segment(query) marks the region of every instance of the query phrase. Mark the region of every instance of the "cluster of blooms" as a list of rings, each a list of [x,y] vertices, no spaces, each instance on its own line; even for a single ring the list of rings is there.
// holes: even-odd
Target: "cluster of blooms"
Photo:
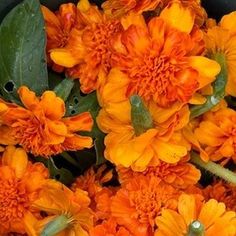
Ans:
[[[205,11],[201,6],[199,0],[105,0],[101,9],[85,0],[80,0],[77,5],[70,3],[62,4],[57,12],[53,12],[42,5],[47,37],[47,50],[48,67],[57,72],[63,72],[69,77],[80,82],[82,92],[86,94],[96,91],[98,101],[101,108],[95,122],[106,135],[104,156],[109,165],[92,166],[69,187],[49,177],[48,169],[42,163],[29,160],[31,155],[48,158],[66,151],[74,151],[93,147],[93,138],[77,133],[83,131],[91,131],[94,121],[89,111],[67,118],[65,102],[52,91],[46,91],[39,97],[26,86],[21,86],[18,93],[22,104],[14,104],[0,99],[0,142],[1,146],[0,171],[0,235],[59,236],[187,236],[197,235],[216,236],[236,236],[236,186],[214,177],[207,185],[201,181],[201,172],[191,161],[191,152],[199,153],[201,162],[235,166],[236,160],[236,111],[230,108],[224,99],[202,115],[192,118],[190,108],[204,105],[214,94],[214,84],[223,69],[227,70],[225,92],[228,97],[236,96],[236,11],[224,16],[218,24],[212,19],[208,19]]]

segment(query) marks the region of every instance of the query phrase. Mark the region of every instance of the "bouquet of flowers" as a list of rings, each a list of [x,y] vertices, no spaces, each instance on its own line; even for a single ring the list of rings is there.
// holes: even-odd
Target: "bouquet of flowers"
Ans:
[[[61,4],[56,11],[40,4],[39,0],[23,0],[6,15],[0,26],[0,235],[61,236],[236,236],[236,45],[236,11],[225,15],[217,22],[209,17],[199,0],[105,0],[100,7],[86,0]]]

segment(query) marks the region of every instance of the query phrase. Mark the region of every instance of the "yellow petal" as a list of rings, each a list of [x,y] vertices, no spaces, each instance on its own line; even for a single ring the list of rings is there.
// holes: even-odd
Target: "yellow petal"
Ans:
[[[221,21],[220,22],[220,26],[224,28],[225,29],[227,29],[231,32],[229,33],[233,33],[236,32],[236,13],[235,11],[222,17]]]
[[[177,163],[180,159],[186,155],[187,155],[187,149],[186,147],[170,143],[167,143],[160,140],[155,140],[153,143],[152,147],[153,147],[159,159],[167,163]]]
[[[221,68],[219,64],[215,61],[201,56],[192,56],[188,58],[188,61],[192,68],[196,69],[199,73],[198,81],[199,83],[199,88],[205,87],[205,86],[209,84],[215,80],[215,76],[220,73]]]
[[[77,5],[77,7],[81,12],[85,12],[89,10],[90,6],[91,6],[88,0],[80,0]]]
[[[190,33],[193,27],[194,23],[194,16],[190,9],[183,7],[181,3],[177,2],[175,2],[169,5],[161,12],[160,17],[164,19],[169,24],[173,27],[183,32]]]
[[[39,103],[39,99],[37,98],[35,93],[34,92],[29,90],[26,86],[22,86],[18,89],[18,93],[19,95],[21,100],[25,107],[31,110],[35,108],[38,104]]]
[[[54,63],[56,63],[58,65],[63,66],[67,68],[71,68],[77,64],[78,63],[76,59],[74,58],[72,54],[69,50],[65,49],[61,48],[63,49],[55,49],[51,50],[50,55],[50,56]]]
[[[204,104],[206,102],[206,98],[200,94],[199,93],[195,93],[192,97],[189,102],[191,104],[197,105]]]
[[[125,30],[128,29],[129,26],[133,25],[142,26],[140,27],[145,27],[146,25],[145,20],[142,14],[139,14],[132,13],[128,14],[128,15],[121,18],[121,23],[123,27]]]

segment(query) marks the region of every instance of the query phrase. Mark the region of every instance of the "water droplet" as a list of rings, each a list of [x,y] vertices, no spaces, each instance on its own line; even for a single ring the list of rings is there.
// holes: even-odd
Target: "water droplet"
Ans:
[[[211,101],[213,105],[217,105],[215,104],[219,103],[219,99],[214,96],[211,96]]]
[[[30,15],[33,17],[36,15],[33,13]]]
[[[30,66],[28,67],[29,71],[32,71],[32,66]]]

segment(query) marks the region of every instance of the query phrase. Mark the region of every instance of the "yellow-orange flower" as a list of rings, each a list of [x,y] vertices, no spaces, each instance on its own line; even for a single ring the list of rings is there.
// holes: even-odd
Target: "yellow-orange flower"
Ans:
[[[127,96],[137,94],[143,98],[146,102],[153,101],[162,107],[169,107],[176,102],[189,103],[196,91],[209,84],[213,81],[220,70],[219,64],[214,61],[200,55],[204,49],[202,43],[203,37],[202,33],[198,29],[194,28],[194,15],[189,9],[184,7],[179,2],[173,2],[161,12],[160,17],[154,17],[148,24],[132,25],[121,34],[120,40],[116,40],[114,47],[117,52],[112,55],[113,62],[113,66],[117,67],[127,75],[129,81],[126,85],[126,92]]]
[[[126,227],[132,234],[141,236],[148,236],[152,234],[154,227],[154,220],[160,213],[162,208],[176,209],[177,205],[177,201],[179,193],[175,188],[160,181],[160,179],[153,177],[140,177],[135,179],[134,179],[120,189],[117,193],[112,199],[111,208],[111,212],[112,216],[116,218],[117,223]]]
[[[106,0],[102,5],[103,10],[104,8],[105,13],[111,17],[119,17],[125,15],[126,13],[133,12],[139,14],[145,11],[149,11],[154,10],[162,3],[162,0]]]
[[[148,129],[147,131],[139,135],[135,135],[135,130],[132,125],[131,116],[131,106],[126,94],[125,86],[129,81],[125,74],[116,69],[113,68],[106,79],[106,83],[98,90],[98,95],[102,108],[97,118],[97,122],[100,128],[103,132],[108,133],[105,139],[105,157],[110,161],[117,165],[121,165],[125,167],[130,167],[134,170],[139,171],[145,170],[147,166],[157,166],[161,160],[167,163],[177,163],[182,157],[186,156],[190,146],[184,139],[180,131],[187,123],[189,119],[189,112],[188,108],[180,103],[177,103],[172,107],[168,109],[162,109],[152,102],[147,105],[148,108],[153,120],[153,128]]]
[[[75,235],[88,236],[89,231],[93,225],[93,215],[91,209],[88,207],[90,203],[90,199],[87,195],[87,192],[77,189],[76,192],[73,192],[61,183],[52,180],[45,185],[44,185],[39,197],[33,204],[34,208],[42,211],[48,214],[49,216],[40,221],[35,220],[31,214],[27,218],[31,221],[27,223],[28,235],[41,235],[44,231],[46,235],[49,222],[53,222],[57,217],[63,216],[67,221],[60,224],[65,224],[65,228],[58,232],[60,236]],[[56,225],[58,226],[53,229],[56,230],[61,225]]]
[[[169,164],[162,161],[161,160],[160,164],[154,167],[147,167],[147,169],[142,172],[137,172],[133,171],[129,168],[125,168],[121,166],[118,166],[117,168],[119,179],[119,180],[122,185],[127,183],[134,178],[138,177],[139,176],[154,176],[171,185],[176,188],[183,189],[187,188],[189,186],[196,184],[200,178],[201,174],[199,170],[193,165],[189,163],[188,164],[189,158],[185,157],[187,158],[183,158],[180,162],[173,164]]]
[[[205,231],[203,235],[208,236],[213,236],[217,235],[226,236],[231,236],[235,235],[236,231],[235,220],[235,212],[231,211],[226,211],[224,203],[220,203],[213,199],[212,199],[205,203],[198,202],[193,195],[188,195],[184,194],[179,197],[178,206],[178,210],[176,211],[171,210],[167,209],[163,209],[161,216],[156,218],[156,223],[158,228],[155,233],[155,236],[183,236],[187,235],[189,225],[195,221],[199,221],[204,227]]]
[[[211,160],[216,161],[227,159],[224,161],[226,161],[232,158],[236,162],[236,124],[235,126],[236,120],[236,111],[226,107],[219,109],[215,111],[211,111],[205,114],[204,115],[202,120],[199,125],[199,127],[195,129],[194,134],[204,149],[208,154]]]
[[[236,187],[230,184],[226,183],[225,183],[222,181],[215,181],[214,183],[208,186],[204,189],[203,188],[203,193],[206,200],[208,200],[212,198],[218,200],[216,201],[223,202],[226,206],[227,210],[229,210],[236,211]]]
[[[55,48],[62,48],[66,46],[71,35],[73,31],[74,30],[78,28],[78,29],[82,27],[82,22],[80,22],[78,15],[78,11],[77,6],[71,3],[67,3],[69,4],[64,4],[60,5],[59,10],[55,13],[54,13],[46,7],[44,6],[41,7],[45,22],[47,37],[47,45],[46,49],[48,56],[48,63],[53,65],[53,70],[59,72],[63,71],[63,67],[60,66],[52,63],[51,59],[49,55],[51,50]]]
[[[228,75],[228,79],[226,89],[226,91],[229,95],[236,96],[236,88],[235,90],[236,84],[236,61],[235,57],[236,49],[236,32],[234,23],[236,20],[236,12],[233,12],[229,14],[224,16],[221,20],[219,24],[219,26],[212,27],[207,30],[206,37],[205,36],[206,47],[207,53],[211,56],[215,54],[221,54],[225,55],[226,65],[227,63]]]
[[[114,218],[110,218],[109,220],[105,221],[101,224],[94,227],[90,232],[90,236],[107,236],[105,235],[114,236],[132,236],[129,231],[125,228],[121,226],[117,225],[117,223]]]
[[[0,186],[1,184],[0,193],[0,234],[4,235],[11,232],[22,233],[22,234],[26,232],[25,220],[25,216],[30,212],[35,213],[39,213],[32,209],[32,203],[38,198],[39,192],[48,177],[48,172],[44,165],[40,163],[31,164],[28,160],[26,152],[21,148],[16,148],[13,146],[8,146],[2,156],[0,160]]]
[[[107,73],[111,67],[111,50],[110,41],[116,34],[122,30],[122,26],[119,20],[109,20],[97,9],[90,5],[88,1],[84,0],[79,3],[78,8],[79,13],[84,17],[85,25],[82,30],[74,29],[71,33],[68,43],[63,47],[50,50],[50,57],[56,64],[70,69],[67,70],[67,74],[71,77],[80,79],[81,88],[84,93],[89,93],[96,89],[97,89],[97,75],[102,72]],[[85,15],[91,12],[90,8],[93,8],[92,14],[88,16]],[[88,19],[92,18],[92,20]]]
[[[119,0],[106,0],[102,5],[103,10],[104,9],[105,13],[111,17],[119,17],[125,15],[125,14],[134,13],[138,14],[147,11],[156,11],[156,14],[159,14],[162,9],[164,8],[174,0]],[[196,15],[195,22],[197,24],[200,26],[204,23],[207,17],[207,15],[205,11],[201,6],[201,4],[200,0],[176,0],[179,2],[184,6],[187,7]]]
[[[23,146],[26,151],[35,155],[39,155],[47,157],[53,155],[58,154],[66,150],[79,150],[85,148],[90,148],[92,145],[92,138],[81,136],[75,132],[82,131],[90,131],[93,124],[93,120],[91,116],[88,112],[82,113],[76,116],[63,118],[65,114],[65,102],[52,91],[45,91],[41,97],[41,98],[36,97],[35,93],[31,91],[23,85],[18,91],[21,100],[25,108],[17,105],[9,105],[3,101],[0,101],[0,104],[4,104],[8,106],[5,112],[1,114],[1,119],[4,124],[10,127],[18,143]]]

